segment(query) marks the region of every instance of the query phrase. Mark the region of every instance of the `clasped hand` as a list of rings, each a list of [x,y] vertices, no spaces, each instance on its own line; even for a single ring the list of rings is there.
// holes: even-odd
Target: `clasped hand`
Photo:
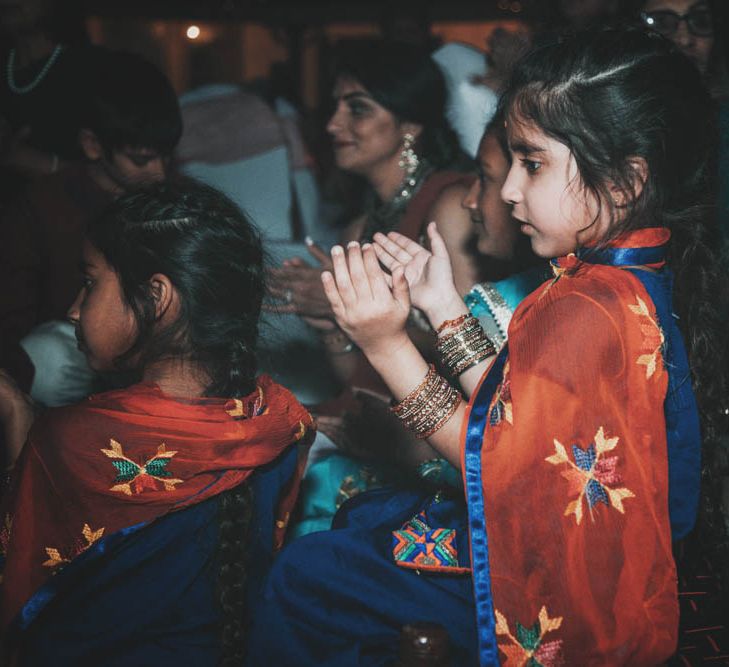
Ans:
[[[431,318],[431,324],[444,303],[452,303],[454,298],[462,303],[454,286],[450,261],[442,238],[432,224],[427,228],[433,250],[429,251],[408,238],[396,233],[375,235],[375,244],[361,246],[357,243],[350,243],[346,252],[338,245],[331,250],[333,271],[326,271],[321,275],[324,289],[338,324],[367,355],[383,353],[397,349],[397,344],[407,338],[405,327],[412,304],[421,309]],[[389,275],[381,268],[380,263],[390,271]]]
[[[307,246],[308,251],[321,266],[311,266],[301,259],[296,257],[286,260],[281,267],[268,270],[269,292],[274,298],[280,299],[278,303],[264,305],[264,309],[280,313],[294,313],[307,318],[313,318],[310,323],[321,328],[326,328],[326,318],[331,323],[332,312],[321,287],[321,274],[323,270],[331,269],[331,263],[327,254],[311,241]]]

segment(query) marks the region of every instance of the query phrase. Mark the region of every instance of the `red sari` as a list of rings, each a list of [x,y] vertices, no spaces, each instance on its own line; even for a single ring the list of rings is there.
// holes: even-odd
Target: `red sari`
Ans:
[[[503,376],[490,405],[480,458],[488,541],[487,570],[489,565],[493,598],[493,624],[500,660],[506,665],[632,665],[644,667],[661,663],[675,651],[678,620],[676,573],[672,556],[668,504],[668,471],[664,406],[668,378],[661,354],[664,339],[652,300],[639,279],[629,271],[611,266],[583,263],[573,255],[556,261],[555,279],[525,298],[515,313],[509,329],[509,352]],[[667,230],[647,229],[621,238],[621,247],[662,245],[667,239]],[[471,531],[475,583],[479,567]]]
[[[2,506],[0,540],[4,562],[0,592],[0,636],[32,595],[58,570],[91,547],[99,547],[105,538],[125,528],[149,522],[222,493],[242,483],[259,467],[273,461],[291,445],[300,444],[299,472],[284,493],[277,512],[275,543],[279,549],[297,493],[306,452],[314,433],[313,419],[289,391],[264,376],[259,378],[257,390],[243,399],[174,399],[163,394],[155,384],[144,384],[93,396],[78,405],[49,410],[33,425]]]

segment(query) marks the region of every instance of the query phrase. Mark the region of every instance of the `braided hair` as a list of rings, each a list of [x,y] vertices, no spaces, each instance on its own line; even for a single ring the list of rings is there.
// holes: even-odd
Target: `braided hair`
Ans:
[[[134,315],[138,332],[131,348],[116,360],[118,368],[140,372],[149,364],[162,359],[181,358],[192,362],[204,371],[207,381],[205,396],[241,397],[255,390],[256,361],[255,350],[264,286],[263,252],[259,234],[241,210],[218,190],[189,180],[156,184],[120,197],[87,231],[87,237],[118,276],[126,302]],[[245,631],[247,555],[246,540],[253,514],[253,498],[247,482],[219,495],[219,536],[217,548],[218,594],[222,614],[221,635],[224,665],[241,664],[245,643]],[[160,331],[149,280],[155,273],[167,276],[178,292],[181,308],[178,319]]]

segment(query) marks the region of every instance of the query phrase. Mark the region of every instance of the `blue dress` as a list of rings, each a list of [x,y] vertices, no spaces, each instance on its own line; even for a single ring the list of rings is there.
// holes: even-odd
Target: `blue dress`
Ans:
[[[205,666],[219,664],[221,657],[220,623],[221,613],[217,591],[218,565],[217,561],[219,500],[217,496],[183,510],[171,513],[143,527],[134,526],[115,533],[87,550],[49,580],[24,607],[15,639],[20,645],[22,666],[51,665],[62,666],[97,665],[111,666],[176,665]],[[254,502],[254,513],[249,536],[248,591],[249,608],[260,596],[262,584],[273,560],[275,513],[282,492],[295,474],[298,454],[295,448],[290,448],[275,461],[258,469],[250,479]]]

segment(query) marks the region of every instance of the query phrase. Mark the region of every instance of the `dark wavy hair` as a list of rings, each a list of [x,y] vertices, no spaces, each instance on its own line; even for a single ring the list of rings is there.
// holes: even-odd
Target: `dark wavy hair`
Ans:
[[[255,389],[256,360],[255,350],[264,285],[263,254],[259,233],[237,206],[217,190],[188,180],[159,184],[122,196],[88,228],[87,239],[99,250],[119,277],[125,299],[136,319],[137,335],[132,347],[116,361],[119,367],[140,369],[157,360],[176,357],[192,361],[204,371],[208,379],[205,396],[232,397],[245,396]],[[221,628],[224,665],[241,664],[245,642],[246,537],[254,511],[249,485],[245,483],[219,496],[218,585],[222,617]],[[158,330],[154,297],[148,280],[157,272],[168,277],[179,294],[181,309],[180,317],[163,331]]]
[[[151,148],[166,156],[172,153],[182,134],[182,118],[177,96],[168,78],[153,64],[136,54],[127,52],[96,49],[93,72],[88,99],[81,108],[79,123],[80,127],[92,130],[107,153],[127,147],[138,147]]]
[[[447,92],[442,74],[425,49],[408,43],[378,40],[353,40],[339,44],[336,52],[333,78],[350,78],[362,85],[377,102],[393,114],[401,122],[412,122],[422,125],[423,129],[417,144],[417,152],[427,159],[436,167],[441,168],[449,165],[461,157],[456,136],[448,124],[445,115]]]
[[[694,65],[666,38],[637,29],[592,30],[535,51],[518,64],[500,103],[510,122],[531,124],[569,148],[577,164],[582,185],[611,214],[610,238],[631,229],[666,225],[671,231],[668,261],[674,273],[674,308],[687,345],[694,387],[702,419],[704,447],[704,479],[709,481],[716,456],[716,435],[727,431],[723,409],[727,394],[725,368],[726,343],[720,339],[721,312],[726,302],[726,278],[722,276],[716,252],[719,247],[716,219],[713,208],[715,163],[711,158],[717,136],[710,98]],[[609,190],[616,185],[626,195],[627,207],[617,208]],[[643,160],[648,172],[643,174],[637,159]],[[642,181],[642,189],[636,195],[635,182]]]
[[[100,252],[119,277],[124,296],[136,319],[137,336],[130,349],[116,360],[119,368],[140,370],[156,360],[174,357],[183,358],[198,365],[210,379],[205,391],[206,396],[237,397],[248,395],[255,387],[256,361],[255,352],[259,317],[264,289],[263,250],[258,232],[238,207],[219,191],[188,179],[142,188],[119,198],[88,229],[87,238]],[[167,276],[180,295],[181,316],[163,331],[158,331],[155,304],[149,281],[156,272]]]

